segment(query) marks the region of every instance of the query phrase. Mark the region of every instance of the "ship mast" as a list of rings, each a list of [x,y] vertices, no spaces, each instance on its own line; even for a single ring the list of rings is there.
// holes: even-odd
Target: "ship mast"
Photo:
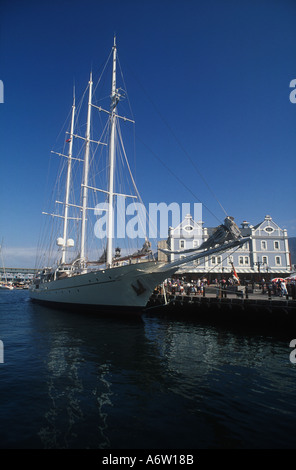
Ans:
[[[111,128],[110,142],[109,157],[109,177],[108,200],[108,215],[107,238],[106,263],[108,267],[112,267],[112,243],[114,219],[114,210],[113,206],[114,190],[114,172],[115,150],[115,138],[116,116],[115,110],[119,100],[119,97],[116,88],[116,57],[117,53],[116,44],[116,39],[114,36],[113,57],[112,87],[111,98],[111,108],[110,112]]]
[[[88,195],[88,185],[89,163],[90,136],[91,109],[92,105],[92,84],[93,86],[92,77],[92,73],[90,74],[89,87],[88,109],[87,118],[87,125],[85,139],[86,142],[85,147],[84,170],[83,180],[82,209],[82,214],[81,237],[81,245],[80,256],[83,264],[85,260],[85,249],[86,227],[87,201]]]
[[[67,174],[66,187],[65,205],[64,218],[63,237],[62,258],[61,262],[64,264],[66,260],[67,235],[68,222],[69,200],[70,189],[71,169],[72,160],[73,138],[74,127],[75,109],[75,95],[73,92],[73,99],[72,112],[71,125],[69,145]]]

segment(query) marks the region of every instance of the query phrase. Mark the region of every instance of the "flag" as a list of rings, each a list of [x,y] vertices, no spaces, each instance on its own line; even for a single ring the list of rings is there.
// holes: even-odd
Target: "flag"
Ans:
[[[232,266],[233,272],[233,276],[237,281],[239,285],[240,283],[239,278],[236,272],[234,265],[232,261],[230,261]]]
[[[70,138],[66,140],[66,142],[70,142],[71,140],[71,138]]]
[[[233,265],[233,274],[237,281],[239,282],[239,278]]]

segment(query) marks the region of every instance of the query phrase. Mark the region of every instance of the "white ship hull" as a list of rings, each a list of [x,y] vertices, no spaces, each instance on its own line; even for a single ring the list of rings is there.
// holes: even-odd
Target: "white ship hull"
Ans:
[[[46,282],[41,282],[30,287],[30,296],[33,300],[44,303],[49,303],[53,305],[86,306],[96,310],[134,311],[136,310],[141,311],[146,305],[155,287],[176,270],[172,269],[159,272],[159,268],[163,268],[163,263],[151,262],[144,262],[142,263],[134,264],[102,270],[94,271],[62,279]]]
[[[176,272],[181,265],[194,260],[205,256],[205,252],[200,252],[168,264],[154,261],[144,262],[101,270],[93,271],[84,274],[74,275],[61,279],[47,281],[36,281],[30,288],[30,293],[31,299],[41,302],[50,303],[56,305],[84,306],[92,307],[99,311],[102,310],[127,310],[131,312],[132,310],[141,311],[146,305],[155,287]],[[250,239],[244,238],[242,239],[233,241],[206,251],[208,256],[221,251],[241,245]]]

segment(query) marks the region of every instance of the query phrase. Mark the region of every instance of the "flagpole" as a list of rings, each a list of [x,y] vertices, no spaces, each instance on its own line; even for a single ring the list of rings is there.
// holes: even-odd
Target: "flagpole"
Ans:
[[[236,272],[234,265],[234,264],[230,258],[230,262],[232,266],[233,272],[233,277],[235,277],[239,285],[240,285],[240,282],[239,277]]]

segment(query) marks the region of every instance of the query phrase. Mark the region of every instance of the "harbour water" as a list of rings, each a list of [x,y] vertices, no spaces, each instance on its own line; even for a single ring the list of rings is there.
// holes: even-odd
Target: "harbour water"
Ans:
[[[290,342],[296,335],[292,330],[284,338],[201,325],[193,320],[163,318],[153,314],[144,314],[139,319],[102,317],[52,309],[32,303],[27,291],[0,292],[0,336],[4,349],[3,361],[0,365],[0,448],[5,449],[161,449],[244,449],[295,448],[294,426],[296,409],[295,396],[296,365],[290,361]]]

